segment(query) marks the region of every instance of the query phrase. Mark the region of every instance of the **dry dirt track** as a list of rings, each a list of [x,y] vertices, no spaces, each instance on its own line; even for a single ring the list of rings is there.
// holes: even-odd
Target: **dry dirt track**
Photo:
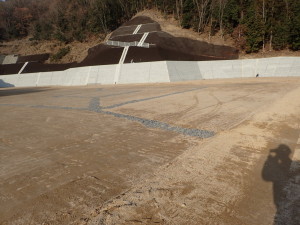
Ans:
[[[148,85],[125,85],[65,88],[52,88],[0,89],[0,224],[231,224],[290,224],[295,225],[300,223],[299,173],[300,129],[300,79],[285,78],[279,79],[264,79],[259,78]]]

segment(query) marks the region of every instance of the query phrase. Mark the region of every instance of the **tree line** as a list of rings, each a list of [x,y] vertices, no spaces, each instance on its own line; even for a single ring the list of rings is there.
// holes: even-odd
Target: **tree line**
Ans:
[[[115,29],[121,24],[129,19],[140,10],[154,8],[159,10],[166,15],[173,15],[180,23],[183,28],[193,29],[200,33],[206,33],[210,37],[219,34],[223,37],[227,35],[231,36],[235,41],[236,47],[249,53],[258,51],[262,49],[272,49],[279,50],[287,48],[294,50],[300,50],[300,0],[7,0],[4,2],[0,2],[0,40],[7,40],[24,37],[32,35],[34,40],[48,40],[55,39],[65,42],[70,42],[75,40],[84,41],[90,34],[101,34],[103,38],[108,33]]]

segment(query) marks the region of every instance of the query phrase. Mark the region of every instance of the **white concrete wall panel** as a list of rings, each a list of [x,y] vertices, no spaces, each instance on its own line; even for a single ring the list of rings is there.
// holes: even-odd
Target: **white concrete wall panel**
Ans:
[[[202,79],[214,79],[214,76],[212,68],[213,68],[211,64],[212,64],[211,61],[201,61],[197,62],[200,72],[202,76]]]
[[[300,64],[300,57],[293,57],[292,59],[293,61],[292,66],[294,67],[295,66],[299,66]]]
[[[69,69],[65,72],[67,72],[68,79],[69,77],[71,81],[68,86],[75,86],[86,85],[86,82],[90,67],[79,67],[77,68],[73,68]]]
[[[93,84],[94,81],[97,84],[113,84],[114,82],[114,78],[117,66],[118,65],[104,65],[102,66],[97,66],[97,72],[96,79],[89,79],[89,84]],[[96,71],[96,68],[92,70]],[[89,77],[91,78],[91,76]]]
[[[279,77],[283,77],[285,74],[289,74],[290,68],[292,67],[282,67],[279,65],[277,65],[275,70],[273,76]]]
[[[233,77],[233,66],[234,62],[230,60],[230,61],[228,60],[226,61],[219,61],[219,66],[213,67],[216,68],[223,68],[222,71],[224,73],[220,73],[222,79],[223,78],[229,78]]]
[[[89,72],[87,80],[87,84],[89,85],[90,84],[92,85],[97,83],[98,74],[99,68],[99,66],[91,66]]]
[[[242,61],[236,61],[234,64],[233,61],[231,61],[232,63],[232,76],[236,78],[239,77],[243,77]]]
[[[290,68],[289,72],[289,76],[299,76],[300,78],[300,61],[298,65],[299,66],[294,66],[294,65]]]
[[[53,72],[42,72],[44,73],[40,73],[40,76],[38,81],[37,86],[47,86],[51,85]],[[23,76],[25,76],[28,74],[23,74]],[[39,74],[38,72],[37,74]]]
[[[216,64],[212,64],[210,61],[210,68],[212,76],[211,80],[212,79],[216,79],[224,77],[223,71],[224,71],[223,65],[219,62],[216,61]]]
[[[150,73],[151,63],[131,63],[129,64],[123,64],[121,67],[119,79],[118,83],[122,84],[135,83],[146,83],[149,81]]]
[[[150,73],[148,82],[151,83],[155,83],[170,82],[170,78],[168,70],[167,63],[166,61],[162,61],[158,62],[151,62],[150,65]]]
[[[213,75],[214,78],[213,79],[219,78],[223,79],[226,78],[230,78],[228,77],[232,76],[232,62],[228,60],[229,61],[216,61],[215,63],[211,64],[211,68]]]
[[[122,65],[119,80],[118,84],[119,83],[123,84],[130,83],[149,83],[166,82],[170,82],[167,65],[168,64],[164,61],[160,62],[154,62],[138,63],[124,64]]]
[[[197,62],[187,61],[167,61],[167,65],[169,73],[170,81],[172,82],[181,81],[200,80],[202,79],[202,76],[199,68]]]
[[[257,61],[256,66],[256,74],[259,74],[261,76],[264,74],[266,74],[268,65],[268,61],[261,59]]]
[[[294,57],[292,58],[293,62],[292,65],[290,69],[289,74],[291,76],[300,76],[300,57]]]
[[[64,82],[64,76],[66,72],[64,71],[55,71],[57,72],[53,72],[52,75],[51,83],[48,85],[57,86],[61,86]],[[41,74],[42,76],[42,73]]]
[[[17,82],[13,85],[16,87],[29,87],[36,86],[36,82],[38,77],[38,73],[29,73],[31,74],[27,73],[29,74],[20,74],[17,79]]]
[[[256,65],[258,64],[256,60],[250,59],[246,59],[248,60],[242,60],[242,72],[241,77],[247,78],[251,77],[255,77],[257,73]]]
[[[61,86],[72,86],[73,80],[73,73],[68,70],[64,70],[66,71],[62,71],[64,72],[63,76],[61,80]]]

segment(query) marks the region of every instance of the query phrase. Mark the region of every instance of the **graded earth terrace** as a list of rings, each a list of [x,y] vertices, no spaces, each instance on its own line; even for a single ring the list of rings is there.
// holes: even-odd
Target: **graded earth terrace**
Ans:
[[[249,79],[210,80],[164,84],[64,87],[16,88],[0,89],[0,224],[184,224],[284,224],[295,225],[300,223],[299,163],[300,157],[300,101],[300,78],[254,78]],[[275,163],[276,156],[281,161],[281,165]]]

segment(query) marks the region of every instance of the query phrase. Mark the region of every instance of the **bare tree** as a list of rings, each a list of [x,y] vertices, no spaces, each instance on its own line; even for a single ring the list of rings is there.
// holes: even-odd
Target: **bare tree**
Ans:
[[[193,1],[197,8],[198,16],[198,24],[197,31],[198,33],[203,31],[205,27],[206,23],[206,19],[209,3],[212,1],[210,0],[193,0]]]
[[[219,23],[220,27],[221,37],[224,37],[223,20],[224,14],[224,10],[228,0],[219,0]]]

